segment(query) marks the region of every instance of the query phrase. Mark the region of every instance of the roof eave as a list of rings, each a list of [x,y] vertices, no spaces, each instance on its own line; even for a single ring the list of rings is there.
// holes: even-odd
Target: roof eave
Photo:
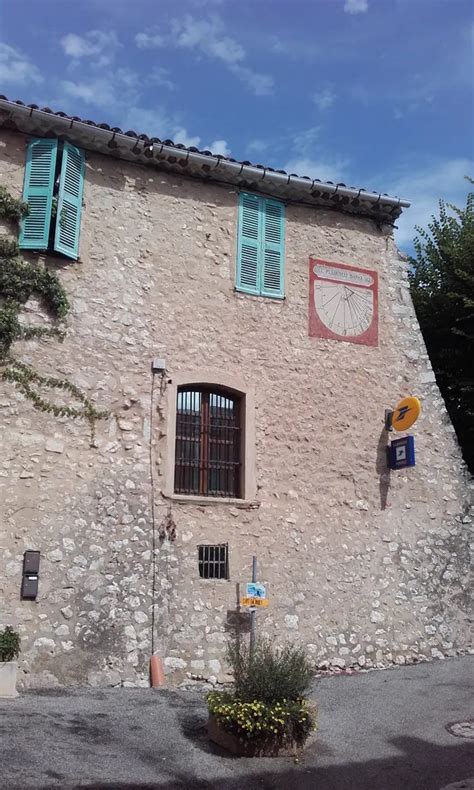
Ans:
[[[144,136],[139,137],[105,128],[76,119],[47,112],[0,98],[0,126],[12,126],[23,133],[42,135],[53,134],[85,148],[131,161],[140,161],[145,164],[156,163],[181,174],[218,181],[251,190],[256,190],[282,199],[305,204],[329,207],[351,214],[369,216],[380,222],[393,223],[403,209],[411,205],[408,201],[382,194],[283,173],[271,169],[233,161],[223,157],[156,142]]]

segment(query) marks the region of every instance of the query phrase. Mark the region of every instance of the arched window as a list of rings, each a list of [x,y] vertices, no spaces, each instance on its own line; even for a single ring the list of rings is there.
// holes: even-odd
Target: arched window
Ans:
[[[241,396],[231,391],[215,386],[190,385],[178,387],[176,409],[176,428],[174,482],[174,493],[179,494],[237,498],[241,498],[242,458],[242,447],[243,441],[241,420],[242,416]]]

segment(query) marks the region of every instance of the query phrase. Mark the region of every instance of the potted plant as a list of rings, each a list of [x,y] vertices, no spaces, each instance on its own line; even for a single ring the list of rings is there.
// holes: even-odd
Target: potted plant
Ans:
[[[0,630],[0,698],[14,698],[18,696],[16,689],[17,665],[17,661],[20,651],[20,635],[10,626],[6,626],[4,630]]]
[[[211,740],[235,754],[243,756],[276,756],[284,754],[294,754],[304,747],[310,733],[316,729],[316,714],[314,706],[309,704],[306,697],[314,675],[314,670],[303,648],[289,645],[279,649],[269,640],[262,639],[257,642],[253,651],[236,640],[230,643],[228,650],[228,658],[234,674],[234,692],[210,692],[207,697],[209,713],[208,733]]]

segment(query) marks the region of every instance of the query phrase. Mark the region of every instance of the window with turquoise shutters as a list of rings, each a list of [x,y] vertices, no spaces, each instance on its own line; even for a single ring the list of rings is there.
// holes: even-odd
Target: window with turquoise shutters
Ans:
[[[77,259],[79,254],[79,239],[85,162],[83,151],[66,142],[62,144],[55,139],[33,139],[28,145],[27,150],[23,199],[29,204],[29,215],[22,221],[19,242],[20,247],[24,249],[41,250],[54,250],[70,258]]]
[[[284,298],[284,205],[280,202],[248,193],[242,193],[240,197],[238,240],[236,288],[242,292],[276,298]]]
[[[29,215],[22,220],[19,241],[19,246],[24,249],[44,250],[48,248],[51,218],[54,182],[57,156],[58,141],[54,139],[36,139],[29,143],[27,150],[23,197],[29,206]]]
[[[248,193],[243,193],[240,198],[238,244],[237,277],[237,289],[245,292],[254,294],[259,293],[259,272],[260,254],[259,256],[261,231],[260,201],[259,197]]]
[[[284,271],[283,267],[284,261],[284,205],[280,202],[267,199],[263,199],[262,255],[261,276],[261,292],[263,296],[284,297]]]
[[[64,146],[59,189],[54,249],[66,256],[77,259],[79,246],[80,223],[85,163],[83,151],[66,142]]]

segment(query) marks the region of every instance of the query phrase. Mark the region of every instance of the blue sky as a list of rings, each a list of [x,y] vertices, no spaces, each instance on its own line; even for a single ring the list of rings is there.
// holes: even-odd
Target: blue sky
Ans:
[[[413,201],[413,207],[399,220],[398,242],[409,250],[415,224],[426,225],[440,197],[463,204],[468,188],[463,175],[474,175],[474,114],[473,81],[474,10],[473,0],[181,0],[80,0],[0,0],[0,93],[114,125],[200,147],[309,176],[387,192]]]

